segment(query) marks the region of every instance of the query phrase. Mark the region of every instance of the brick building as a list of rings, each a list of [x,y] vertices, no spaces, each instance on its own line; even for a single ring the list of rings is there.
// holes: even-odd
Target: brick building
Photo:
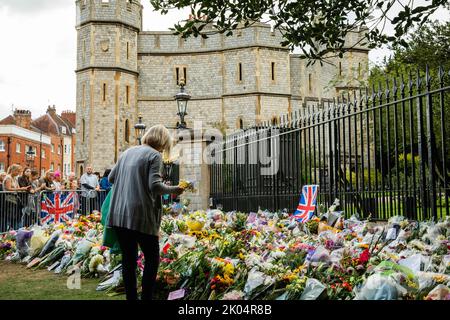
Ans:
[[[32,125],[31,112],[27,110],[15,110],[14,114],[0,120],[0,172],[6,171],[9,166],[13,164],[18,164],[40,170],[41,174],[50,168],[51,137]],[[27,157],[27,152],[31,149],[34,153],[33,157]]]
[[[49,153],[50,164],[49,168],[53,170],[59,170],[65,177],[74,170],[73,164],[74,162],[74,144],[75,128],[74,130],[75,122],[75,113],[68,111],[63,112],[61,116],[57,114],[55,106],[49,106],[45,115],[43,115],[32,122],[32,125],[42,131],[49,135],[51,140],[50,145],[50,155]]]
[[[33,120],[30,110],[15,110],[13,114],[1,120],[0,121],[0,172],[6,171],[9,166],[15,163],[37,169],[43,174],[47,170],[60,170],[65,177],[74,170],[75,124],[75,112],[66,111],[59,115],[56,112],[56,108],[49,106],[45,115]],[[26,156],[31,148],[34,153],[34,157]]]

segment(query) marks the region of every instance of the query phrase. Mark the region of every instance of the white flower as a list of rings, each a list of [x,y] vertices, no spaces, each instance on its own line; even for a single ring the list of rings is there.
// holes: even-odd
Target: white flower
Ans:
[[[223,296],[222,300],[243,300],[244,296],[244,293],[242,291],[234,290],[232,291],[227,293]]]
[[[245,260],[245,263],[248,268],[250,268],[256,265],[260,264],[260,263],[262,259],[260,256],[254,253],[252,253],[248,255]]]
[[[275,259],[284,257],[286,255],[285,252],[281,251],[272,251],[270,254],[271,257]]]
[[[265,262],[260,265],[262,271],[263,270],[270,270],[274,268],[274,265],[272,263],[268,262]]]
[[[91,260],[89,264],[89,271],[92,272],[96,271],[98,266],[104,262],[104,257],[102,255],[96,254]]]

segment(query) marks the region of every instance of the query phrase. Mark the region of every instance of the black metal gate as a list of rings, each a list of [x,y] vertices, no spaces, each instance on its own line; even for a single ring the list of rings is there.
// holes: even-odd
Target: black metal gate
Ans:
[[[449,211],[449,194],[450,138],[446,126],[450,119],[449,73],[440,68],[433,79],[429,71],[410,76],[408,80],[393,81],[391,87],[361,90],[343,95],[331,102],[308,106],[280,118],[277,126],[266,122],[260,125],[229,136],[222,143],[215,145],[213,155],[214,163],[210,165],[211,183],[211,196],[216,204],[221,204],[225,210],[256,211],[259,207],[271,210],[287,209],[292,212],[297,206],[302,186],[306,184],[318,184],[320,188],[319,203],[329,205],[338,197],[347,216],[357,212],[363,216],[371,215],[373,219],[386,219],[394,215],[404,215],[412,219],[443,218]],[[277,163],[273,169],[268,169],[271,164],[265,164],[268,157]]]

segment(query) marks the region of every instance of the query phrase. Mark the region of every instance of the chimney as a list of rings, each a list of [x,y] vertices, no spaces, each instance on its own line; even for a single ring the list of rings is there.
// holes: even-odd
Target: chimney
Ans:
[[[56,109],[55,105],[51,106],[49,105],[47,109],[47,113],[52,114],[52,115],[56,114]]]
[[[72,111],[63,111],[61,114],[61,118],[66,121],[70,123],[73,128],[77,127],[76,126],[76,113]]]
[[[30,129],[31,127],[31,120],[32,122],[31,115],[31,111],[27,110],[21,110],[17,109],[14,111],[14,115],[15,121],[17,126],[19,126],[23,128]]]

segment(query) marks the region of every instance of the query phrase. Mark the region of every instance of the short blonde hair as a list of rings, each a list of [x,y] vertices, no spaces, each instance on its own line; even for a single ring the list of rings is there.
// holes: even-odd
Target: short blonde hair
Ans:
[[[8,169],[7,174],[10,175],[11,175],[13,171],[19,170],[22,167],[18,164],[15,164],[11,165]]]
[[[150,146],[156,150],[161,151],[170,152],[172,145],[172,138],[169,131],[165,126],[161,125],[155,125],[148,130],[144,135],[142,139],[142,143]]]

